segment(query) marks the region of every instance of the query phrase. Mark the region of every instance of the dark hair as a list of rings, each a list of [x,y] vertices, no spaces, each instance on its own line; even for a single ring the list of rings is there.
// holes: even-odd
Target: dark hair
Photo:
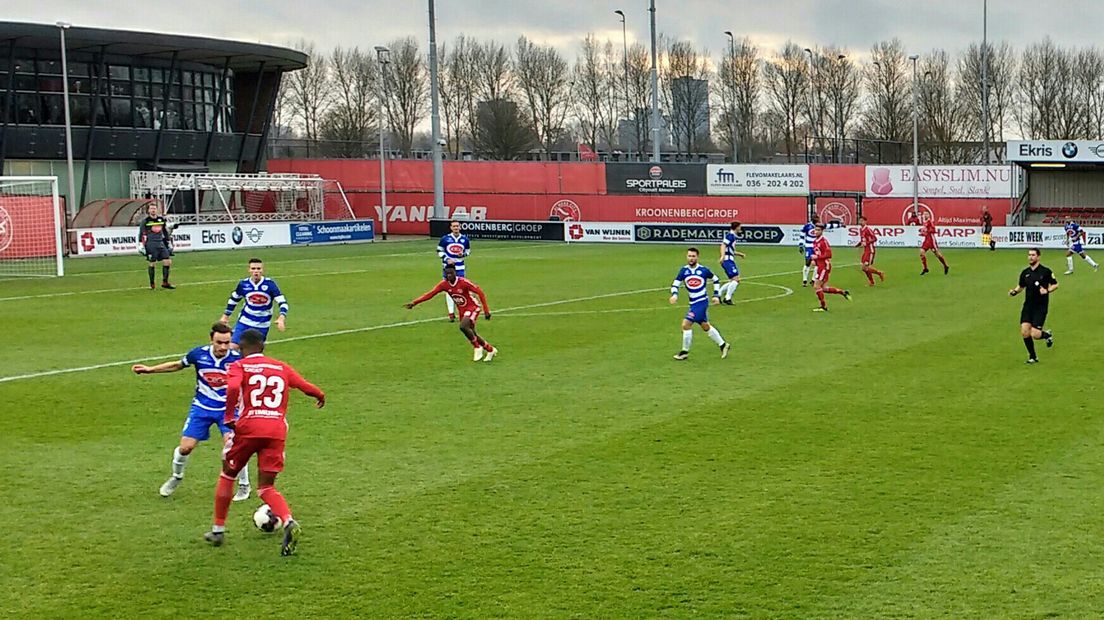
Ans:
[[[454,271],[457,269],[455,265],[453,264],[448,264],[443,268],[446,270],[452,269]]]
[[[737,221],[732,221],[730,225],[730,229],[735,229],[741,226],[741,222]]]
[[[264,337],[260,331],[253,329],[246,329],[239,338],[239,345],[243,347],[248,347],[252,349],[258,348],[263,349],[264,341]]]
[[[696,254],[700,254],[699,249],[696,247],[691,247],[686,251],[690,252],[694,252]]]
[[[820,217],[815,213],[811,215],[810,221],[815,223],[819,221]]]
[[[1041,256],[1041,249],[1036,247],[1034,247],[1029,249],[1029,252],[1035,252],[1037,256]]]
[[[212,338],[215,333],[232,333],[232,329],[227,325],[220,322],[216,322],[211,326],[210,335]]]
[[[263,260],[259,258],[250,258],[248,262],[250,265],[255,263],[262,264],[263,264]]]
[[[817,223],[815,227],[816,229],[824,231],[822,230],[826,229],[826,225],[825,225],[821,223]]]
[[[460,222],[458,220],[454,219],[450,221],[450,228],[452,224],[458,224],[459,226]]]
[[[858,219],[860,221],[867,221],[867,219],[865,216],[861,215],[860,215]]]

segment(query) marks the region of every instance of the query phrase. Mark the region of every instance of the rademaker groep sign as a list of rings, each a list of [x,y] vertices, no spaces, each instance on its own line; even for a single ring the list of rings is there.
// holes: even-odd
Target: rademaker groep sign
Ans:
[[[704,195],[706,190],[706,165],[689,164],[608,163],[605,165],[607,194],[636,195]]]

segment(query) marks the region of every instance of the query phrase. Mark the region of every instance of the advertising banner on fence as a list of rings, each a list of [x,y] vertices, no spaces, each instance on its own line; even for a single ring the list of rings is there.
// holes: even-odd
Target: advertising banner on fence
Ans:
[[[7,259],[54,256],[56,243],[54,226],[53,199],[49,196],[0,196],[0,258]]]
[[[172,233],[174,251],[180,251],[282,246],[292,245],[288,223],[244,223],[240,225],[225,224],[177,226]],[[76,253],[81,256],[138,254],[137,226],[119,227],[81,229],[75,230]]]
[[[630,243],[634,241],[634,229],[632,223],[588,222],[570,222],[565,225],[565,241],[571,242]]]
[[[1010,166],[985,166],[939,165],[935,166],[919,166],[918,171],[918,192],[920,197],[941,198],[1008,198],[1012,196],[1012,170]],[[913,175],[911,166],[885,166],[871,165],[866,167],[866,194],[868,198],[887,197],[911,197],[913,193]]]
[[[877,247],[919,248],[921,244],[920,226],[870,226],[879,235]],[[981,248],[981,227],[937,226],[936,243],[942,248]],[[859,240],[859,226],[846,227],[846,245],[855,246]]]
[[[636,224],[634,227],[636,242],[681,243],[720,243],[730,227],[722,225],[665,224]],[[791,240],[782,226],[746,225],[742,227],[741,242],[751,244],[760,244],[777,245],[786,243]]]
[[[707,181],[707,194],[715,196],[807,196],[809,192],[809,167],[805,165],[708,165],[706,173]]]
[[[564,241],[564,223],[557,221],[521,221],[487,220],[482,221],[460,220],[460,224],[462,233],[473,239],[525,240],[542,241]],[[449,232],[450,220],[430,220],[429,232],[431,237],[441,237]]]
[[[374,222],[370,220],[345,221],[316,223],[299,223],[290,225],[292,245],[326,243],[343,243],[374,240]]]
[[[704,195],[706,191],[706,166],[697,164],[606,163],[605,166],[607,194],[656,195]]]
[[[1007,161],[1014,162],[1083,162],[1104,163],[1104,141],[1066,140],[1034,140],[1032,141],[1009,141],[1007,147]]]
[[[1004,247],[1062,249],[1067,248],[1067,236],[1063,227],[994,227],[992,235],[994,241],[998,247]],[[1096,249],[1104,248],[1104,228],[1083,228],[1087,238],[1087,243],[1084,247]]]

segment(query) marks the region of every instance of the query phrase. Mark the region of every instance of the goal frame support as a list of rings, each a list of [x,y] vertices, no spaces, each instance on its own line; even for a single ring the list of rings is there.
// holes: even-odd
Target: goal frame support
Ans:
[[[51,223],[53,228],[54,246],[55,276],[59,277],[64,276],[63,243],[63,230],[64,224],[61,220],[60,200],[58,182],[58,176],[6,176],[0,175],[0,186],[7,182],[49,182],[51,186],[52,207],[51,212]],[[9,277],[40,277],[42,276],[27,274],[26,276],[19,274],[14,274]]]

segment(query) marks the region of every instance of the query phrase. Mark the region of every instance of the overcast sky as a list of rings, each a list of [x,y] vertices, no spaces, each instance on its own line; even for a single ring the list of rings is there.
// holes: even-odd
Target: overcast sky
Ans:
[[[7,1],[0,19],[50,23],[63,19],[77,25],[199,35],[282,45],[301,38],[315,42],[323,50],[337,45],[369,47],[411,34],[423,42],[427,40],[427,0],[266,0],[262,1],[164,0],[93,2],[86,0],[38,0],[34,2]],[[864,55],[873,42],[898,36],[911,54],[943,47],[952,53],[981,38],[983,0],[657,0],[658,29],[668,35],[691,40],[715,53],[727,47],[726,30],[749,37],[765,51],[776,48],[789,38],[802,45],[840,45]],[[552,43],[573,58],[579,40],[589,31],[620,43],[621,29],[615,8],[627,12],[629,41],[648,41],[648,0],[437,0],[439,39],[446,41],[460,33],[512,43],[521,33],[542,43]],[[1016,48],[1049,35],[1061,45],[1085,46],[1098,44],[1104,16],[1104,0],[989,0],[989,38],[1010,41]]]

